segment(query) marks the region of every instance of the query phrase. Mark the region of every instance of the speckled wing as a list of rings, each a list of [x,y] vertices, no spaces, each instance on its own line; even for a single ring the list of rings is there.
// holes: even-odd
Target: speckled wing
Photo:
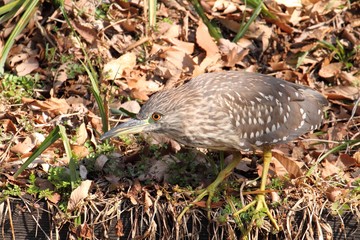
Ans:
[[[219,92],[218,97],[219,110],[223,111],[227,116],[228,121],[231,121],[232,131],[237,132],[238,140],[238,148],[246,150],[250,150],[255,146],[257,147],[289,141],[319,127],[322,120],[322,109],[327,104],[327,100],[319,93],[307,87],[288,82],[275,78],[254,73],[246,73],[246,75],[241,75],[237,72],[227,72],[225,79],[222,86],[228,90]],[[234,85],[233,81],[238,82]]]

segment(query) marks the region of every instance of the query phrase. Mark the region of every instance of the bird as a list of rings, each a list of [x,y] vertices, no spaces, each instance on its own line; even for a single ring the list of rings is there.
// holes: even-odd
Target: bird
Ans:
[[[161,91],[153,94],[141,108],[136,117],[112,129],[101,136],[100,140],[120,135],[144,132],[160,133],[184,145],[197,148],[234,152],[234,158],[218,175],[215,181],[208,186],[193,202],[199,201],[208,194],[207,204],[209,205],[215,190],[224,179],[229,176],[241,160],[241,151],[252,151],[258,149],[263,150],[263,168],[259,193],[253,202],[248,205],[256,206],[256,211],[264,210],[275,228],[279,231],[279,226],[269,210],[264,195],[269,167],[272,156],[270,151],[274,145],[289,142],[304,134],[319,128],[322,124],[324,108],[328,105],[327,99],[320,93],[308,87],[263,74],[240,71],[222,71],[201,74],[178,87]],[[180,215],[179,220],[193,204],[189,204]]]

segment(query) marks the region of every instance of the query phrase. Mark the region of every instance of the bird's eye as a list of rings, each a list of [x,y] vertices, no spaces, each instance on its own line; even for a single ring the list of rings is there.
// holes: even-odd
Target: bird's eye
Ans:
[[[160,113],[156,113],[156,112],[152,114],[151,118],[155,121],[159,121],[161,119],[162,115]]]

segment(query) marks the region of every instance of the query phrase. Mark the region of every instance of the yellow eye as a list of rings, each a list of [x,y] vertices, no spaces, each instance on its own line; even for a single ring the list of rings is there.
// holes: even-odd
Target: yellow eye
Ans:
[[[159,121],[161,119],[162,115],[160,113],[156,113],[156,112],[152,114],[151,118],[155,121]]]

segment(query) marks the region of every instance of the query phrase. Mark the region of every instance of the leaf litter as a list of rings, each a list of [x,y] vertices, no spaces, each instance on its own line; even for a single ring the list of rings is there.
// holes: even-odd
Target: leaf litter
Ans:
[[[261,16],[251,24],[244,37],[235,43],[231,41],[244,18],[244,13],[250,14],[252,10],[241,2],[218,0],[202,2],[206,15],[218,23],[225,37],[216,42],[190,5],[184,2],[166,1],[159,3],[157,28],[151,31],[146,22],[144,1],[109,1],[106,7],[87,1],[65,1],[65,9],[71,17],[71,24],[79,38],[74,37],[59,11],[54,9],[50,14],[45,6],[39,6],[39,14],[34,16],[34,24],[29,24],[17,39],[8,56],[7,71],[20,76],[30,75],[38,79],[30,94],[24,94],[16,84],[8,85],[2,79],[0,107],[1,136],[0,151],[2,190],[9,184],[17,184],[25,190],[23,183],[27,182],[30,174],[35,174],[39,180],[35,183],[42,189],[50,183],[45,177],[53,166],[67,169],[68,159],[62,144],[58,141],[48,148],[17,181],[11,177],[19,166],[35,149],[46,135],[58,124],[66,125],[71,141],[72,150],[81,162],[83,182],[77,189],[67,194],[56,191],[45,199],[56,207],[52,211],[55,219],[63,224],[72,221],[59,206],[60,201],[67,203],[67,215],[75,216],[80,212],[93,217],[92,221],[86,220],[76,228],[71,229],[72,236],[96,239],[94,230],[97,225],[107,229],[113,220],[116,224],[116,235],[134,238],[153,239],[161,231],[160,238],[165,240],[169,236],[197,236],[196,230],[202,227],[204,212],[199,208],[192,209],[186,218],[192,221],[191,225],[176,225],[175,219],[184,206],[194,198],[188,188],[199,189],[212,182],[217,173],[213,168],[218,164],[219,154],[203,150],[190,150],[162,137],[153,138],[145,134],[140,137],[131,136],[111,140],[112,150],[104,155],[95,153],[100,143],[96,140],[102,131],[98,108],[89,89],[90,82],[80,62],[89,57],[101,76],[101,87],[112,106],[136,112],[152,93],[179,85],[203,72],[237,69],[264,73],[309,86],[323,93],[331,103],[323,126],[317,133],[304,136],[302,140],[275,147],[268,188],[275,206],[274,213],[283,230],[275,236],[291,239],[312,239],[332,239],[335,233],[324,216],[339,215],[347,211],[360,218],[360,167],[358,141],[350,142],[359,138],[360,30],[360,4],[355,1],[264,1],[276,19]],[[258,162],[259,152],[254,155],[244,153],[245,160],[229,178],[229,184],[222,185],[218,207],[210,212],[213,222],[208,229],[214,240],[226,237],[236,239],[239,232],[236,220],[226,212],[226,196],[232,193],[239,196],[239,186],[245,203],[252,200],[251,190],[257,188],[253,180],[261,174],[262,166]],[[249,236],[268,236],[270,225],[266,220],[260,229],[253,229]],[[2,26],[4,34],[0,46],[4,46],[4,41],[14,26],[15,19]],[[121,216],[131,214],[133,223],[130,232],[126,232]],[[343,148],[328,154],[320,163],[318,158],[343,143]],[[80,45],[85,46],[87,57],[81,50]],[[110,118],[111,125],[119,119]],[[33,202],[39,195],[32,194]]]

